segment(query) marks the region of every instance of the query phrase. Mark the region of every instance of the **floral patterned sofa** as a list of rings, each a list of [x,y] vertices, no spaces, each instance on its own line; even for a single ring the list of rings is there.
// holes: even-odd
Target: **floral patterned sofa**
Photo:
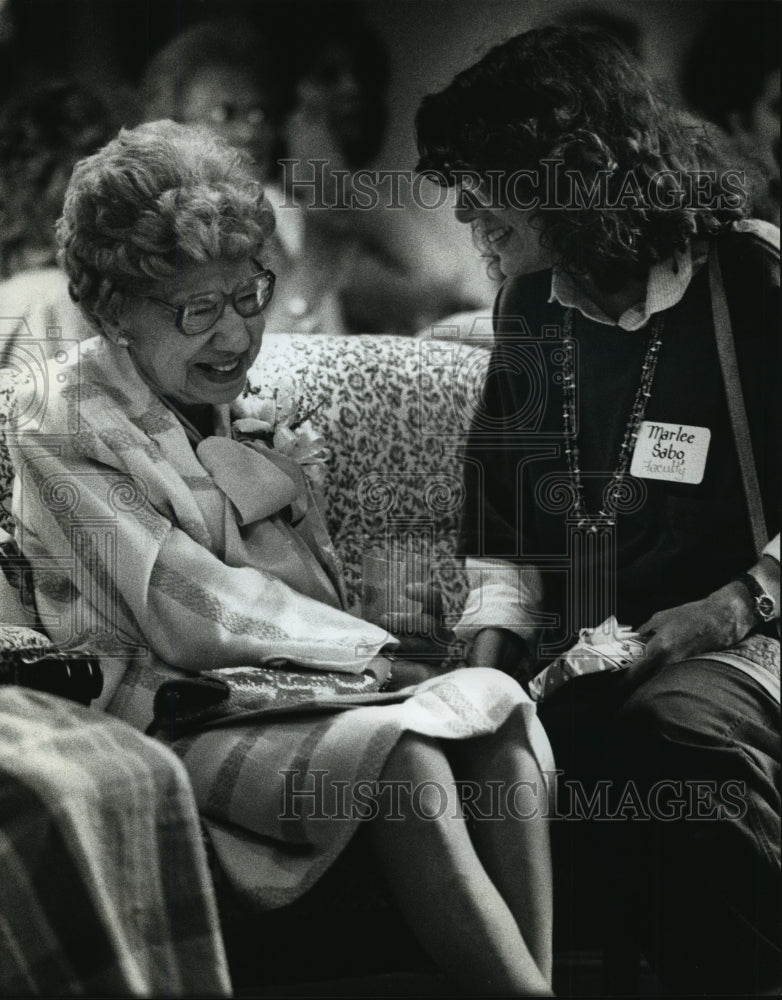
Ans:
[[[268,336],[250,376],[251,396],[266,398],[296,399],[300,416],[309,416],[314,427],[322,434],[331,453],[324,485],[325,510],[329,529],[343,563],[351,610],[361,613],[361,554],[395,542],[403,548],[430,552],[433,574],[443,592],[446,614],[458,616],[466,595],[464,575],[454,555],[458,517],[463,498],[459,452],[481,389],[489,355],[486,348],[456,340],[426,339],[414,340],[392,336],[310,337]]]

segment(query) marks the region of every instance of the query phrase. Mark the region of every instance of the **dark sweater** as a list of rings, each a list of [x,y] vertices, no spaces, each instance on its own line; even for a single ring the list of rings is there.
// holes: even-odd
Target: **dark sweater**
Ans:
[[[544,567],[545,610],[559,615],[560,626],[546,630],[545,641],[564,649],[580,627],[594,625],[613,612],[622,624],[638,626],[658,610],[702,598],[754,563],[755,557],[714,336],[707,264],[694,276],[681,302],[665,312],[659,360],[645,419],[710,428],[711,438],[703,480],[699,485],[629,477],[635,500],[618,516],[613,540],[584,539],[583,531],[572,533],[573,516],[567,504],[569,476],[564,451],[561,380],[563,307],[549,302],[550,270],[507,281],[498,295],[495,350],[465,454],[466,500],[460,539],[460,555],[507,558]],[[780,483],[780,375],[779,274],[775,253],[754,234],[727,233],[720,237],[719,251],[770,537],[779,531]],[[650,328],[632,332],[594,322],[575,311],[574,322],[579,447],[587,513],[598,514],[603,491],[617,465],[621,442],[640,378]]]

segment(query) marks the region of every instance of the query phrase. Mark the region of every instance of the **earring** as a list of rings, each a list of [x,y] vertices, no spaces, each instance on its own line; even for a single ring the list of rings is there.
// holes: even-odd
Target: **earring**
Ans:
[[[115,342],[117,346],[124,347],[128,347],[130,344],[130,339],[121,335],[116,337]]]

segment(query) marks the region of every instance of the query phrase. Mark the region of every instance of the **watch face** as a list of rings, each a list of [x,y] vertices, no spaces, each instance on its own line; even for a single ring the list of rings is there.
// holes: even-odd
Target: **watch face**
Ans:
[[[772,620],[775,615],[775,609],[773,599],[769,596],[765,594],[756,598],[755,603],[757,615],[762,621],[767,622]]]

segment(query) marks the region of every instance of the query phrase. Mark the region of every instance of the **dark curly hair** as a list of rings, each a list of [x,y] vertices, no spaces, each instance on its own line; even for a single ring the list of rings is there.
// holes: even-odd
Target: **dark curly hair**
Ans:
[[[99,331],[117,322],[126,304],[135,296],[147,294],[157,281],[170,279],[182,266],[214,260],[243,260],[258,254],[274,228],[274,217],[246,155],[227,146],[202,127],[180,125],[170,121],[157,121],[124,131],[100,151],[76,164],[65,198],[63,214],[58,223],[59,261],[69,277],[69,291],[87,318]]]
[[[471,171],[484,179],[496,170],[506,178],[525,170],[538,173],[544,161],[559,161],[562,175],[579,177],[587,186],[602,176],[605,196],[596,203],[559,199],[538,187],[532,221],[541,231],[541,241],[563,268],[575,274],[588,274],[601,290],[615,292],[632,280],[644,279],[651,265],[684,248],[691,237],[713,233],[746,212],[739,190],[723,186],[717,161],[703,125],[686,120],[658,94],[648,76],[612,37],[590,28],[544,27],[521,34],[490,50],[476,65],[460,73],[442,92],[424,97],[415,119],[420,157],[417,169],[453,186],[460,171]],[[687,185],[703,170],[716,170],[715,195],[710,206],[702,208]],[[619,199],[629,177],[650,197]]]
[[[116,131],[117,127],[100,99],[75,80],[57,78],[41,83],[14,96],[0,109],[0,272],[5,278],[21,268],[25,251],[35,251],[40,263],[54,263],[56,255],[55,224],[62,210],[64,194],[74,163],[102,146]]]

